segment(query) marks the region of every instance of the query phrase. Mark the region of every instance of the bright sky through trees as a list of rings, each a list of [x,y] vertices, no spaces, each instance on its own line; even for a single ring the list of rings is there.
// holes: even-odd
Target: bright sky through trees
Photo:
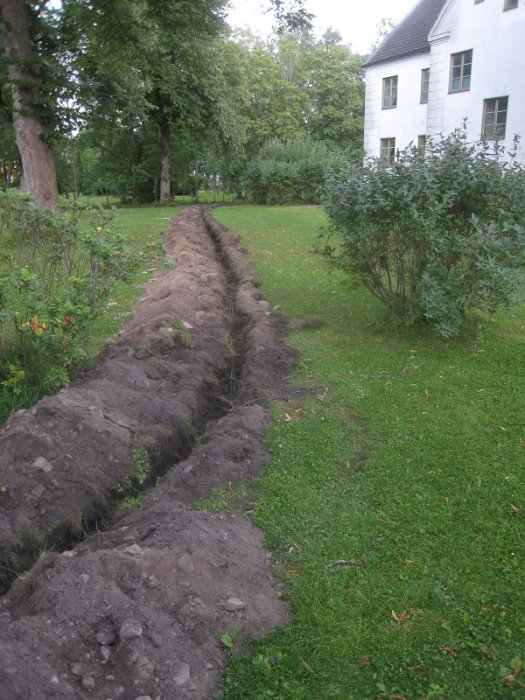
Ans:
[[[397,24],[415,5],[418,0],[376,0],[372,2],[364,3],[353,0],[305,0],[306,9],[315,15],[314,26],[316,34],[322,34],[329,26],[339,31],[345,42],[350,43],[355,52],[366,54],[375,40],[377,33],[377,26],[383,18],[390,18]],[[229,14],[228,21],[232,26],[241,27],[247,26],[264,36],[270,32],[274,21],[271,13],[263,13],[269,4],[268,0],[232,0],[232,9]]]

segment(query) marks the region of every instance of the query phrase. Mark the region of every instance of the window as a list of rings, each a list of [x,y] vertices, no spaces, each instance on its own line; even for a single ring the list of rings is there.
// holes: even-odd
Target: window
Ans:
[[[504,11],[514,9],[518,7],[518,0],[504,0]]]
[[[508,103],[508,96],[484,100],[482,134],[482,138],[486,140],[499,140],[505,138]]]
[[[473,51],[469,50],[451,55],[450,92],[465,91],[470,89],[472,66],[472,59]]]
[[[394,163],[395,159],[395,138],[382,138],[380,144],[380,156],[382,161],[386,164],[390,165]]]
[[[388,109],[397,107],[397,98],[398,76],[392,76],[384,79],[383,80],[382,107],[384,109]]]
[[[485,0],[474,0],[474,4],[478,4],[484,1]]]
[[[421,70],[421,79],[420,102],[421,104],[428,103],[429,85],[429,67]]]
[[[418,149],[423,156],[425,154],[426,142],[427,138],[425,134],[418,136]]]

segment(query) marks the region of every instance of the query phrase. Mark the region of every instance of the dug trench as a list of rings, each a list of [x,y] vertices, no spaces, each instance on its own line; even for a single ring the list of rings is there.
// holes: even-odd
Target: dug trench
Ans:
[[[0,697],[15,700],[48,698],[145,699],[217,698],[225,656],[219,637],[228,631],[241,640],[260,636],[286,620],[287,613],[260,534],[248,516],[211,513],[191,508],[195,502],[209,495],[213,488],[258,474],[267,459],[263,438],[270,415],[265,403],[270,396],[287,394],[286,381],[297,354],[282,341],[284,318],[271,312],[257,287],[256,278],[236,241],[205,210],[195,207],[183,210],[164,237],[170,268],[155,273],[116,342],[109,342],[99,366],[71,386],[10,417],[0,431],[0,563],[4,594],[0,601]],[[139,481],[148,486],[139,509],[116,519],[115,501]],[[23,575],[19,575],[37,553],[39,558]]]

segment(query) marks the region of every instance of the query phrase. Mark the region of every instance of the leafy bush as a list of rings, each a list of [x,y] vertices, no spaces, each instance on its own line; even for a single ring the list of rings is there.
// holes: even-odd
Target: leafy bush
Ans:
[[[485,143],[469,144],[464,131],[456,131],[446,138],[430,143],[424,156],[415,148],[407,148],[399,153],[394,164],[387,166],[378,159],[372,159],[360,166],[350,165],[330,175],[324,207],[330,219],[330,229],[322,235],[318,248],[332,263],[355,276],[398,317],[407,322],[428,320],[445,336],[455,336],[469,311],[475,310],[491,312],[515,303],[525,265],[525,168],[511,158],[505,161],[501,150]]]
[[[69,207],[56,211],[37,209],[21,197],[3,194],[0,198],[0,229],[4,231],[0,283],[0,385],[2,397],[0,413],[31,403],[45,393],[52,393],[68,383],[72,372],[85,361],[85,346],[91,322],[105,311],[111,291],[116,282],[138,266],[139,253],[131,255],[127,252],[124,238],[111,232],[111,222],[115,214],[101,209],[89,209],[89,223],[86,232],[80,225],[80,207]],[[156,245],[152,244],[146,253],[151,256],[157,255]]]
[[[325,173],[328,167],[337,167],[342,157],[328,148],[325,144],[307,137],[301,136],[284,142],[276,139],[267,142],[262,148],[257,158],[248,165],[244,177],[243,183],[249,197],[258,204],[282,204],[294,201],[300,201],[304,203],[319,203],[321,193],[325,183]]]

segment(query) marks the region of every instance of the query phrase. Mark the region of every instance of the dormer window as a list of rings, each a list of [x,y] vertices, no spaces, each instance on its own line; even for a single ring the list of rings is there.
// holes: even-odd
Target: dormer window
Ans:
[[[472,67],[472,61],[473,51],[471,50],[451,54],[450,84],[449,91],[454,92],[465,91],[470,90]]]
[[[518,7],[518,0],[504,0],[504,11],[514,9]]]

